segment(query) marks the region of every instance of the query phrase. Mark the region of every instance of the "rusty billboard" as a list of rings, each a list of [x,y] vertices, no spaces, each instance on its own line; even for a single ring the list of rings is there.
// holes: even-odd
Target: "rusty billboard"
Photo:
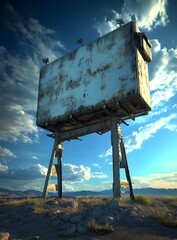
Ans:
[[[112,115],[121,119],[134,118],[146,114],[150,109],[150,96],[148,72],[148,64],[151,60],[151,45],[145,34],[139,32],[138,28],[134,22],[130,22],[115,30],[99,38],[91,43],[80,48],[52,62],[41,68],[40,74],[39,85],[37,113],[37,125],[50,131],[63,133],[69,131],[78,129],[82,127],[107,121]]]

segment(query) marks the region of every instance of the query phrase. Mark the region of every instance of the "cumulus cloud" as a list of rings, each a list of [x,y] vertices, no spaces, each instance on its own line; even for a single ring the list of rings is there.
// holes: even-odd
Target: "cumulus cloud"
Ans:
[[[0,63],[1,61],[0,71],[1,87],[0,92],[1,112],[4,112],[0,119],[1,133],[0,140],[8,141],[32,143],[34,141],[38,141],[38,130],[35,121],[35,114],[37,103],[38,82],[39,76],[39,69],[42,63],[42,58],[47,57],[52,61],[62,54],[60,54],[60,49],[64,49],[64,45],[59,41],[55,39],[55,32],[53,29],[47,28],[41,25],[38,19],[31,18],[25,21],[15,10],[11,4],[6,4],[5,9],[5,19],[6,27],[14,34],[14,38],[19,41],[14,41],[15,47],[21,49],[20,53],[16,52],[12,52],[5,46],[0,46]]]
[[[41,179],[37,179],[33,180],[34,179],[27,180],[13,179],[13,182],[12,179],[1,179],[0,183],[0,187],[3,188],[5,188],[14,191],[22,191],[31,190],[42,191],[44,186],[44,178],[39,178]]]
[[[0,163],[0,176],[2,174],[6,174],[8,171],[8,166],[4,165]]]
[[[86,167],[82,165],[79,166],[71,164],[63,164],[63,180],[66,181],[82,181],[80,182],[87,180],[89,180],[91,177],[91,169],[88,167]]]
[[[101,168],[101,165],[97,163],[93,163],[92,166],[96,168]]]
[[[161,129],[167,129],[171,131],[176,131],[177,127],[176,121],[177,117],[175,109],[176,109],[176,104],[171,104],[170,100],[174,99],[177,95],[177,75],[176,71],[177,65],[177,48],[171,48],[169,49],[165,48],[161,48],[161,44],[156,38],[152,40],[153,49],[152,47],[153,57],[153,64],[149,65],[150,80],[151,98],[151,104],[152,110],[148,116],[138,119],[130,125],[136,125],[137,129],[130,135],[125,137],[125,143],[127,154],[137,149],[140,149],[144,141],[146,141],[157,133]],[[112,155],[112,151],[111,147],[98,156],[104,158]],[[138,128],[140,122],[142,127]]]
[[[111,155],[112,155],[112,147],[109,148],[109,149],[102,153],[98,155],[100,158],[105,158]]]
[[[63,164],[63,179],[64,181],[83,182],[88,180],[92,178],[103,179],[103,178],[107,178],[108,176],[102,172],[91,172],[91,169],[89,167],[81,165],[79,166],[71,164]]]
[[[163,27],[167,25],[168,21],[168,16],[166,10],[167,4],[167,0],[158,0],[154,1],[154,0],[145,1],[141,1],[137,0],[132,2],[131,0],[124,0],[124,5],[122,10],[123,18],[125,15],[125,20],[128,21],[132,19],[133,16],[137,22],[139,27],[145,29],[149,31],[153,28],[155,28],[159,26]]]
[[[167,4],[167,0],[161,0],[153,1],[155,0],[143,1],[136,0],[134,1],[128,0],[124,0],[124,4],[120,12],[120,13],[113,10],[112,9],[113,18],[109,20],[106,16],[102,22],[97,22],[96,26],[95,27],[100,35],[101,36],[117,28],[116,22],[116,18],[117,19],[123,18],[124,22],[126,23],[132,20],[136,21],[139,27],[145,30],[149,31],[153,29],[158,27],[162,27],[166,26],[168,22],[169,22],[168,17],[166,10]]]
[[[0,157],[7,157],[16,158],[16,155],[10,150],[4,147],[0,146]]]
[[[47,172],[47,168],[39,164],[34,165],[28,168],[12,169],[10,168],[6,165],[0,164],[0,178],[3,179],[7,179],[24,180],[31,180],[43,178],[46,176]]]
[[[151,187],[154,188],[176,188],[177,182],[177,172],[173,172],[171,173],[155,174],[151,174],[145,177],[137,176],[133,176],[132,178],[133,183],[134,181],[134,186],[137,188]]]
[[[161,49],[160,44],[158,40],[154,40],[156,41],[154,42],[153,40],[153,44],[155,43],[154,56],[154,59],[155,65],[151,72],[152,78],[150,83],[150,87],[152,94],[151,98],[151,102],[152,108],[156,108],[155,109],[159,108],[167,102],[173,97],[177,94],[177,75],[176,71],[177,63],[177,48],[175,49],[173,48],[169,49],[165,48]]]
[[[131,135],[124,137],[125,143],[126,152],[129,153],[136,149],[140,149],[144,141],[146,141],[150,138],[154,136],[157,132],[158,130],[163,129],[167,129],[172,130],[170,127],[171,125],[173,126],[173,131],[177,131],[177,124],[174,125],[172,122],[175,118],[177,121],[177,114],[171,114],[171,115],[167,117],[163,117],[156,121],[148,124],[144,126],[139,128],[138,131],[134,131]]]
[[[146,141],[152,137],[154,137],[158,130],[163,129],[167,129],[171,131],[177,131],[177,114],[172,114],[166,117],[163,117],[156,121],[145,125],[138,128],[138,130],[133,132],[132,134],[125,137],[124,136],[124,141],[127,154],[133,151],[141,148],[144,141]],[[112,155],[112,147],[110,147],[110,148],[98,156],[101,158],[105,158]]]
[[[100,191],[107,190],[112,188],[112,181],[101,181],[101,184],[100,181],[96,181],[96,182],[93,183],[95,184],[91,184],[88,182],[63,182],[63,191],[80,191],[84,190],[91,191]]]
[[[102,172],[93,172],[91,175],[92,178],[97,178],[101,179],[109,177],[104,173]]]

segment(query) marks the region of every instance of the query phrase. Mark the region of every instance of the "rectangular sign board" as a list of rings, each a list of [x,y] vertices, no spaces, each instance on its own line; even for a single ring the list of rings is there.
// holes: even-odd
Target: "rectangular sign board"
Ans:
[[[148,64],[151,60],[151,45],[145,34],[139,32],[138,28],[134,22],[130,22],[87,45],[83,46],[76,50],[48,64],[41,69],[40,73],[38,99],[37,114],[37,124],[38,126],[53,132],[59,131],[61,133],[82,128],[94,124],[104,122],[110,119],[110,116],[117,116],[120,120],[143,115],[150,111],[150,96],[148,72]]]

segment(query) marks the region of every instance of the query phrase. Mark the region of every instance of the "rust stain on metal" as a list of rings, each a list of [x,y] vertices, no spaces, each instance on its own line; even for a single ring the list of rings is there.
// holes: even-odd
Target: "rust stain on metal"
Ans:
[[[37,125],[52,131],[60,129],[61,133],[67,130],[77,129],[82,125],[84,125],[105,121],[111,117],[102,110],[105,104],[111,111],[113,115],[121,118],[129,116],[131,114],[138,116],[150,110],[150,99],[148,75],[148,66],[145,59],[151,58],[151,53],[150,46],[144,36],[141,44],[135,34],[139,32],[138,28],[134,22],[130,22],[93,42],[74,51],[54,61],[41,69],[40,74],[37,115]],[[70,119],[69,115],[73,115],[77,118],[78,122],[74,122]],[[123,109],[116,103],[121,102]],[[79,121],[83,123],[80,126]]]

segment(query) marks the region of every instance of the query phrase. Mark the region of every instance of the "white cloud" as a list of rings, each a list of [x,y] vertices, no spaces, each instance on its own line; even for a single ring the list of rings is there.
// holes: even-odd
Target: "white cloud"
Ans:
[[[152,107],[154,108],[158,108],[165,104],[165,103],[169,101],[170,98],[174,97],[177,93],[177,75],[176,71],[177,63],[177,48],[175,49],[171,48],[171,49],[164,48],[159,50],[158,51],[154,57],[154,66],[150,68],[151,72],[151,75],[153,75],[152,79],[150,83],[150,88],[152,92],[151,101]],[[158,40],[156,40],[156,47],[158,44]]]
[[[167,0],[158,0],[154,1],[154,0],[143,1],[137,0],[132,2],[131,0],[125,0],[124,2],[124,6],[122,10],[122,13],[124,17],[125,15],[125,20],[129,21],[134,16],[140,28],[143,28],[149,31],[156,27],[161,26],[163,27],[167,25],[168,21],[169,23],[168,16],[166,11],[167,5]]]
[[[100,158],[105,158],[111,155],[112,155],[112,147],[109,148],[109,149],[102,153],[98,155]]]
[[[168,17],[166,10],[167,6],[167,0],[158,0],[154,1],[154,0],[143,1],[137,0],[133,1],[129,0],[124,0],[124,4],[119,14],[117,11],[113,10],[112,9],[113,17],[110,21],[105,17],[103,21],[104,22],[97,22],[96,27],[97,31],[100,35],[101,36],[113,30],[117,27],[115,21],[116,23],[116,19],[124,18],[123,19],[125,23],[126,23],[132,20],[136,21],[139,27],[149,31],[153,29],[154,28],[161,26],[162,27],[166,26],[168,22],[169,22]]]
[[[101,184],[98,180],[97,182],[94,182],[94,184],[90,184],[89,182],[63,182],[63,190],[64,192],[69,191],[80,191],[84,190],[91,191],[100,191],[107,190],[112,188],[112,182],[110,181],[102,181]]]
[[[43,178],[46,176],[47,172],[47,168],[39,164],[34,165],[28,168],[12,169],[5,165],[0,164],[0,178],[3,179],[8,179],[25,180],[31,180]]]
[[[31,157],[36,160],[38,159],[38,157],[34,156]]]
[[[38,135],[34,135],[32,140],[29,135],[33,133],[38,133],[38,130],[36,125],[34,116],[24,111],[22,106],[6,102],[4,103],[6,104],[1,107],[4,109],[4,114],[2,118],[0,119],[1,131],[0,140],[6,141],[10,141],[14,142],[21,141],[27,143],[31,143],[34,141],[38,142]]]
[[[4,147],[0,146],[0,157],[7,157],[16,158],[16,155],[10,150]]]
[[[89,180],[91,177],[91,169],[89,167],[85,167],[82,165],[79,166],[71,164],[63,164],[63,180],[66,181],[82,181],[80,182],[87,180]]]
[[[95,166],[93,167],[99,167],[99,164],[95,163],[91,165]]]
[[[152,137],[154,137],[158,130],[163,129],[167,129],[171,131],[177,131],[177,114],[172,114],[167,117],[163,117],[156,121],[145,125],[140,127],[139,128],[138,130],[133,132],[131,135],[124,137],[124,141],[126,150],[126,153],[129,153],[135,150],[140,149],[144,141],[146,141]],[[110,147],[110,148],[101,154],[98,157],[105,158],[112,155],[112,147]]]
[[[94,172],[91,174],[91,178],[100,178],[101,179],[109,177],[108,176],[102,172]]]
[[[83,182],[88,180],[92,178],[98,178],[102,179],[103,178],[107,178],[107,175],[102,172],[91,172],[91,169],[89,167],[81,165],[79,166],[71,164],[63,164],[63,179],[64,181]]]
[[[177,108],[177,104],[175,104],[171,107],[173,108]]]
[[[161,50],[161,46],[160,42],[156,39],[151,39],[150,42],[151,40],[152,47],[152,51],[155,53],[159,52]]]
[[[41,25],[37,19],[31,18],[26,21],[17,13],[11,4],[6,4],[5,15],[5,21],[8,28],[14,35],[18,41],[15,41],[15,47],[21,49],[20,53],[11,52],[4,46],[0,46],[0,63],[1,61],[0,71],[1,87],[0,92],[1,112],[3,112],[0,121],[1,131],[0,140],[17,142],[18,141],[29,143],[38,141],[38,130],[36,126],[35,117],[34,117],[37,105],[38,80],[39,78],[39,69],[42,63],[42,58],[47,57],[52,61],[62,54],[60,54],[60,49],[64,49],[64,45],[59,41],[55,39],[55,30],[47,28]]]
[[[8,166],[4,165],[3,166],[0,162],[0,174],[3,173],[7,173],[8,171]]]
[[[32,180],[33,179],[27,180],[13,179],[13,182],[12,179],[1,179],[0,183],[0,187],[3,188],[5,188],[14,191],[22,191],[31,190],[42,191],[44,186],[44,183],[45,179],[43,178],[38,179]]]
[[[127,136],[124,138],[125,144],[126,152],[129,153],[136,149],[140,149],[144,141],[146,141],[150,138],[154,136],[157,132],[158,130],[163,129],[167,129],[175,131],[177,131],[177,124],[175,125],[172,123],[171,122],[172,120],[177,119],[177,114],[171,114],[170,116],[161,118],[158,120],[154,122],[148,124],[139,128],[138,131],[133,132],[132,135]],[[173,126],[173,130],[172,128],[170,129],[170,126]]]
[[[39,34],[55,34],[55,31],[52,29],[47,29],[40,24],[38,20],[39,19],[30,18],[29,21],[29,28],[31,31],[31,32]]]
[[[145,177],[137,176],[133,176],[132,179],[135,188],[143,188],[147,187],[158,188],[176,188],[177,184],[177,172],[170,172],[172,173],[156,174],[150,174],[150,175]]]

